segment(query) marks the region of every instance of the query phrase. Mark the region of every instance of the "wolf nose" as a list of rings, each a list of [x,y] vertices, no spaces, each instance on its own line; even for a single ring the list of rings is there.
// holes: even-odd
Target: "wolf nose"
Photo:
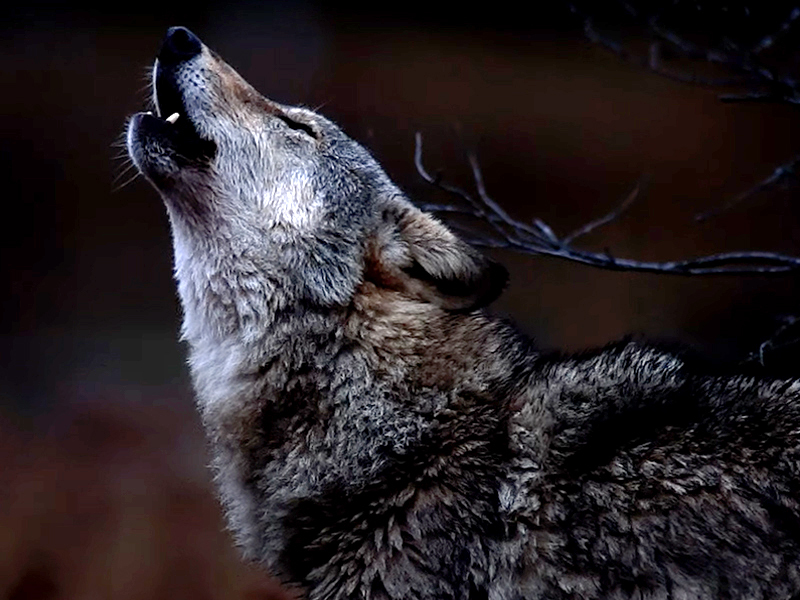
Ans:
[[[201,53],[202,49],[202,43],[198,37],[185,27],[173,27],[169,28],[159,51],[158,56],[159,61],[164,64],[178,64],[194,57]]]

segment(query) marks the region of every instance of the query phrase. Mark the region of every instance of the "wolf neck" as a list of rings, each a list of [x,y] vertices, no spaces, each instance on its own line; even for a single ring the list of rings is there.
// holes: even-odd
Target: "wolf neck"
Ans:
[[[212,243],[187,243],[175,236],[175,274],[184,311],[182,338],[194,346],[203,342],[220,343],[236,338],[240,341],[251,340],[271,322],[274,308],[269,306],[269,299],[275,297],[270,288],[276,284],[266,274],[258,272],[255,265],[239,254],[236,249],[216,240]]]
[[[205,231],[170,211],[173,238],[175,273],[184,314],[181,336],[190,346],[190,365],[201,407],[224,399],[223,395],[230,395],[232,382],[241,380],[244,376],[257,374],[259,367],[281,350],[272,341],[276,315],[287,309],[288,300],[278,274],[258,262],[236,236],[226,231],[223,224],[212,231]]]

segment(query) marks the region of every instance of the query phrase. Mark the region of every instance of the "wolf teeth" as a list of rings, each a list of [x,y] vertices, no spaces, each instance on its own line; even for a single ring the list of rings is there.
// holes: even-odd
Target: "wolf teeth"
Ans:
[[[173,124],[178,120],[179,116],[179,113],[175,112],[168,117],[165,120],[171,124]]]

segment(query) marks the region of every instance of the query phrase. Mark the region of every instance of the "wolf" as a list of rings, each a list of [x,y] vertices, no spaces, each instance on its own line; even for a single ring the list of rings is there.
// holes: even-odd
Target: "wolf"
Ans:
[[[542,353],[511,325],[484,312],[506,286],[507,272],[409,201],[366,150],[319,113],[267,100],[186,28],[168,30],[152,70],[155,111],[136,114],[128,121],[127,144],[133,163],[162,196],[171,223],[175,269],[197,405],[212,448],[215,478],[230,528],[243,552],[313,600],[356,599],[579,599],[799,598],[800,590],[800,381],[708,371],[680,355],[628,340],[574,357]]]

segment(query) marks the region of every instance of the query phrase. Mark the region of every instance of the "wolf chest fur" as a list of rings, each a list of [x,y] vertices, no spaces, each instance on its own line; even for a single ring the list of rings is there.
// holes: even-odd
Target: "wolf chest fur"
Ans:
[[[513,328],[482,311],[506,286],[506,270],[462,241],[436,219],[414,207],[366,150],[318,113],[266,100],[186,28],[171,28],[153,68],[155,113],[134,114],[128,128],[128,149],[135,164],[162,196],[172,228],[176,277],[184,313],[183,329],[198,406],[212,447],[214,473],[229,524],[244,554],[315,599],[797,598],[800,593],[800,463],[800,382],[703,373],[677,356],[628,342],[573,357],[542,356]]]

